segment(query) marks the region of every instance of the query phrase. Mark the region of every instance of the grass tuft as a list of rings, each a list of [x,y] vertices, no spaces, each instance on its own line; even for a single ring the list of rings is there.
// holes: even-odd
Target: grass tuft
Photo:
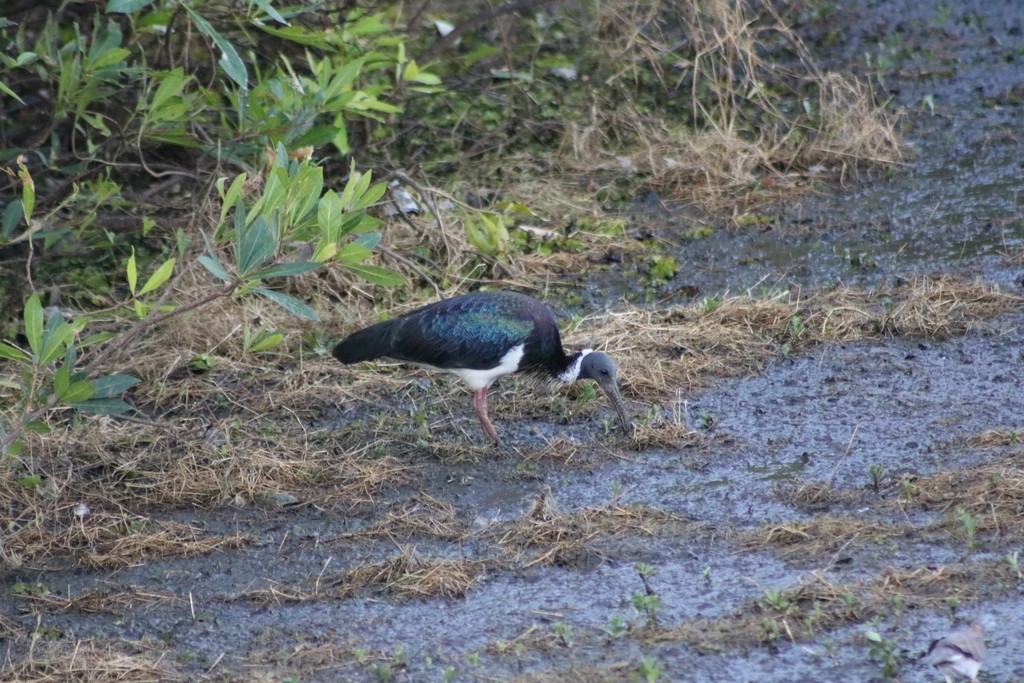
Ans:
[[[380,562],[363,564],[346,572],[337,582],[337,595],[343,598],[369,591],[380,592],[402,599],[433,597],[461,598],[475,585],[485,569],[483,562],[467,560],[450,560],[418,556],[413,550],[404,547],[398,556]]]
[[[83,683],[164,682],[182,681],[187,679],[175,670],[166,654],[152,643],[133,641],[94,641],[39,643],[30,650],[28,656],[12,668],[4,672],[4,680],[10,683],[66,683],[79,681]]]
[[[681,518],[670,513],[646,506],[630,506],[618,504],[600,508],[585,508],[573,513],[564,513],[556,509],[545,492],[535,502],[531,511],[523,517],[510,523],[498,525],[495,530],[498,544],[514,555],[516,564],[522,568],[549,565],[574,566],[599,551],[594,541],[628,535],[654,536],[669,533],[683,533],[693,526]]]

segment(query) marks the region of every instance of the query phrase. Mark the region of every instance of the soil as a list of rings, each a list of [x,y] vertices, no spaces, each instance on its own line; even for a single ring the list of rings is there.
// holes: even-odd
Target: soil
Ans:
[[[130,593],[137,598],[115,614],[35,609],[5,590],[0,613],[28,632],[42,624],[67,640],[148,641],[171,674],[191,680],[412,681],[578,680],[765,681],[882,681],[885,661],[865,635],[874,630],[889,647],[895,677],[907,683],[939,680],[939,673],[915,661],[932,640],[959,623],[982,614],[990,625],[983,681],[1024,681],[1024,579],[986,570],[1019,548],[998,533],[980,534],[973,549],[954,534],[933,532],[952,510],[900,505],[902,487],[937,473],[975,468],[1021,454],[1020,445],[984,446],[970,439],[990,430],[1020,430],[1024,389],[1024,310],[1018,308],[960,336],[939,340],[895,338],[871,343],[833,344],[773,363],[763,372],[683,395],[664,410],[677,413],[704,438],[698,446],[631,451],[603,435],[597,420],[496,419],[504,438],[520,447],[458,462],[419,461],[415,483],[388,491],[372,506],[351,510],[302,506],[153,513],[160,519],[186,521],[212,534],[242,533],[250,540],[241,547],[192,558],[158,560],[112,573],[79,568],[50,572],[12,572],[4,582],[42,583],[67,597],[95,590]],[[1019,102],[1024,83],[1024,5],[997,0],[949,4],[936,0],[852,2],[797,29],[824,63],[847,69],[871,55],[893,106],[906,108],[904,134],[913,152],[903,167],[847,178],[844,186],[757,210],[775,219],[759,228],[732,228],[719,216],[711,238],[679,242],[674,254],[684,270],[662,293],[667,297],[743,290],[763,283],[812,291],[840,283],[868,287],[930,272],[978,278],[1019,294],[1024,284],[1024,113]],[[793,639],[766,631],[743,637],[744,617],[772,616],[771,596],[814,583],[864,587],[896,572],[926,571],[949,566],[979,578],[969,599],[928,602],[890,600],[888,610],[852,609],[848,618]],[[554,564],[507,567],[485,561],[494,554],[496,529],[522,518],[541,494],[548,509],[569,513],[613,506],[648,506],[677,516],[667,530],[606,532]],[[404,553],[417,558],[481,561],[478,581],[454,597],[405,597],[379,589],[344,593],[337,588],[345,571]],[[778,545],[745,542],[765,530],[834,517],[901,526],[902,533],[865,538],[821,552],[788,553]],[[427,497],[450,504],[467,534],[455,541],[426,534],[400,540],[359,535],[387,512]],[[633,223],[668,238],[695,220],[693,211],[650,196],[636,206]],[[554,438],[568,439],[580,449],[575,459],[525,461],[522,455]],[[602,306],[629,292],[629,283],[601,275]],[[794,494],[803,484],[826,482],[832,494],[809,504]],[[644,610],[648,588],[661,603]],[[460,395],[450,412],[469,413]],[[300,588],[306,599],[285,597]]]

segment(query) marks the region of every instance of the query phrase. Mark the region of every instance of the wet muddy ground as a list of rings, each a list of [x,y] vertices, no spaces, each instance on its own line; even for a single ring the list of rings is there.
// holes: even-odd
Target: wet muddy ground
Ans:
[[[1021,444],[987,445],[974,438],[991,430],[1020,430],[1024,395],[1024,308],[1018,307],[965,334],[942,340],[900,338],[825,346],[774,361],[762,373],[658,400],[662,409],[701,434],[700,442],[630,451],[616,434],[604,437],[599,419],[504,419],[500,407],[512,392],[498,391],[492,414],[513,450],[464,459],[419,457],[407,485],[389,488],[367,505],[202,509],[157,516],[191,523],[208,534],[245,534],[243,547],[198,557],[156,561],[114,572],[74,569],[5,576],[5,582],[41,583],[68,598],[94,591],[127,596],[120,609],[93,613],[44,608],[4,592],[0,613],[20,629],[59,633],[64,641],[124,642],[160,663],[155,678],[206,680],[596,681],[601,680],[743,681],[882,681],[887,660],[901,682],[936,681],[942,677],[914,661],[934,636],[975,615],[988,615],[992,627],[982,681],[1024,681],[1024,580],[1005,558],[1021,537],[988,531],[969,542],[935,526],[955,512],[945,508],[900,504],[914,480],[1004,461],[1009,471],[1022,454]],[[707,240],[679,243],[676,254],[685,271],[671,287],[696,287],[705,296],[767,283],[813,291],[840,283],[867,287],[924,273],[957,274],[1021,294],[1024,277],[1024,111],[1008,94],[1024,90],[1024,9],[999,1],[958,4],[883,1],[844,6],[823,23],[800,28],[811,45],[837,25],[843,38],[828,57],[840,64],[862,63],[865,53],[887,66],[882,79],[896,105],[908,108],[905,134],[914,151],[906,166],[758,211],[776,218],[761,229],[719,229]],[[507,558],[509,525],[528,517],[539,496],[545,502],[537,517],[588,510],[648,509],[671,515],[624,522],[615,534],[597,526],[555,562],[530,562],[545,546],[515,546],[525,556]],[[411,574],[446,559],[477,575],[453,596],[408,597],[395,590],[344,591],[346,571],[401,556],[411,557]],[[789,608],[778,596],[801,588],[837,586],[851,593],[849,615],[794,641],[784,631],[741,634],[751,613],[807,620],[806,605]],[[900,527],[900,533],[864,531],[813,551],[756,541],[769,530],[829,518]],[[399,537],[364,533],[391,511],[446,510],[453,534],[413,533]],[[969,578],[936,583],[931,602],[893,588],[881,610],[872,600],[882,579],[951,568]],[[693,214],[649,198],[632,220],[669,239]],[[451,417],[471,439],[480,438],[461,395],[449,392]],[[556,437],[576,442],[569,459],[532,457]],[[349,417],[344,410],[316,426],[326,434]],[[804,485],[824,483],[828,496],[798,496]],[[889,650],[889,660],[865,636],[875,631]],[[392,419],[404,419],[401,398]]]

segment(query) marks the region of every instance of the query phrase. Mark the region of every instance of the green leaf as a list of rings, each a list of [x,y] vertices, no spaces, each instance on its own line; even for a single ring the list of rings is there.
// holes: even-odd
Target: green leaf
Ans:
[[[25,304],[24,310],[25,332],[28,341],[33,354],[37,357],[41,354],[43,342],[43,310],[40,301],[39,295],[36,293],[31,295]]]
[[[342,263],[350,265],[360,263],[368,258],[372,256],[372,252],[364,246],[356,242],[350,242],[342,247],[336,254],[336,260]]]
[[[37,488],[42,482],[42,475],[38,474],[32,475],[20,478],[15,481],[16,486],[27,489],[32,488]]]
[[[182,95],[184,86],[186,79],[183,68],[179,67],[171,70],[156,73],[159,83],[148,106],[149,112],[157,112],[171,99]]]
[[[381,233],[377,232],[372,232],[363,234],[354,239],[355,243],[360,245],[371,251],[378,245],[382,237]]]
[[[25,104],[18,94],[11,89],[6,85],[0,81],[0,91],[16,100],[23,105]]]
[[[481,213],[467,219],[464,223],[468,240],[475,249],[488,256],[495,257],[505,252],[510,236],[501,217],[486,213]]]
[[[105,26],[95,24],[91,42],[86,56],[85,69],[95,69],[94,65],[101,61],[106,60],[109,54],[118,52],[123,39],[123,35],[119,24],[111,19]]]
[[[337,132],[336,128],[332,125],[323,124],[314,126],[305,131],[294,141],[293,146],[297,148],[309,145],[315,147],[319,148],[331,143]]]
[[[20,349],[6,342],[0,342],[0,358],[21,362],[31,360],[31,355]]]
[[[267,220],[262,216],[258,216],[248,228],[236,226],[237,238],[236,256],[238,273],[244,277],[267,262],[277,250],[279,243],[277,232],[276,219]]]
[[[70,384],[70,373],[71,367],[66,363],[57,369],[53,376],[53,385],[54,393],[59,397],[63,395],[67,390]]]
[[[320,268],[323,264],[317,261],[306,261],[302,262],[293,262],[277,264],[253,273],[249,276],[254,279],[263,279],[272,277],[291,276],[295,276],[308,273]]]
[[[241,196],[242,191],[247,178],[247,174],[243,173],[235,177],[227,191],[223,191],[223,187],[225,178],[219,178],[217,182],[217,188],[221,195],[222,203],[220,218],[220,223],[223,223],[230,208],[235,206]]]
[[[90,61],[89,66],[91,69],[98,70],[108,66],[120,63],[131,54],[129,50],[122,48],[115,48],[103,52],[94,59]]]
[[[250,345],[248,350],[252,353],[258,353],[272,348],[280,343],[283,339],[284,335],[280,332],[272,332],[270,333],[261,333]]]
[[[368,215],[361,211],[351,210],[345,214],[339,231],[335,241],[348,234],[357,230],[360,226],[363,220]]]
[[[51,432],[49,425],[44,422],[38,420],[34,420],[25,425],[26,429],[35,433],[46,435]]]
[[[360,212],[350,214],[358,219],[352,226],[350,230],[353,234],[359,234],[369,232],[378,228],[382,223],[382,221],[361,211]]]
[[[288,295],[262,287],[257,287],[253,290],[259,294],[279,305],[291,313],[308,320],[318,322],[320,319],[317,313],[309,306],[297,299]]]
[[[227,282],[231,282],[232,278],[215,257],[211,255],[202,255],[198,257],[198,261],[213,275],[220,280]]]
[[[72,404],[71,407],[82,412],[110,415],[119,415],[132,409],[132,407],[124,401],[120,399],[108,398],[101,398],[99,399],[92,399],[85,401]]]
[[[24,217],[23,206],[20,198],[9,203],[3,213],[2,226],[0,226],[0,237],[10,237],[21,222]]]
[[[175,262],[174,257],[164,262],[150,277],[139,293],[140,296],[154,290],[159,287],[167,281],[172,273]]]
[[[348,270],[361,277],[370,283],[385,287],[394,287],[403,285],[407,282],[404,277],[395,271],[382,267],[365,264],[351,264],[347,266]]]
[[[126,275],[130,291],[135,296],[137,285],[137,267],[134,247],[132,247],[130,256],[127,262],[126,269]]]
[[[323,263],[332,259],[337,252],[337,244],[333,241],[321,239],[318,243],[311,257],[315,261]]]
[[[94,393],[93,385],[89,381],[83,380],[70,383],[63,391],[56,392],[58,399],[67,404],[73,404],[86,401],[92,397]]]
[[[175,234],[176,249],[180,256],[184,256],[192,242],[192,237],[183,230],[179,228]]]
[[[421,70],[415,62],[411,61],[407,63],[402,77],[404,81],[414,82],[432,86],[441,84],[441,80],[437,75]]]
[[[75,372],[75,367],[77,362],[78,350],[74,344],[70,344],[66,349],[63,360],[62,367],[66,367],[71,381],[74,381],[85,378],[85,374],[79,372]]]
[[[375,111],[392,114],[402,112],[401,107],[390,104],[373,97],[360,93],[349,104],[347,108],[355,112],[358,112],[367,117],[369,111]]]
[[[109,0],[105,11],[108,13],[121,13],[128,14],[136,12],[151,4],[155,0]]]
[[[120,374],[115,374],[97,378],[91,381],[94,389],[93,399],[102,399],[111,398],[119,396],[132,387],[139,383],[139,379],[130,375]]]
[[[115,336],[114,332],[106,331],[91,334],[78,342],[78,347],[82,348],[106,342]]]
[[[360,197],[367,189],[371,180],[371,172],[364,173],[356,171],[354,161],[350,169],[350,177],[342,193],[341,198],[342,206],[348,209],[353,208],[354,198]]]
[[[336,49],[331,45],[330,40],[325,38],[327,32],[315,31],[310,31],[302,27],[293,25],[285,28],[279,28],[275,26],[263,25],[258,28],[271,35],[278,37],[293,43],[315,47],[325,50]]]
[[[307,162],[302,162],[294,176],[290,180],[288,187],[287,215],[290,223],[294,225],[299,225],[314,219],[313,212],[323,192],[323,169]]]
[[[340,228],[343,211],[341,201],[336,192],[329,190],[319,199],[318,210],[318,226],[322,233],[336,231]],[[330,239],[338,239],[336,235]]]
[[[269,215],[275,211],[282,209],[287,193],[287,189],[289,181],[286,169],[276,165],[266,174],[263,192],[251,209],[252,215]],[[282,159],[275,153],[276,163],[288,163],[287,155]],[[236,209],[236,225],[237,223],[237,206]]]
[[[50,318],[44,331],[44,340],[43,349],[38,359],[39,366],[45,366],[62,356],[70,344],[73,337],[82,325],[64,322],[61,315],[57,313]]]
[[[378,202],[387,190],[387,185],[382,182],[369,187],[367,191],[363,193],[359,201],[358,208],[365,208]]]
[[[347,128],[345,122],[345,117],[340,114],[334,119],[333,126],[335,133],[331,140],[331,142],[340,154],[347,154],[352,150],[348,140]]]
[[[494,256],[496,252],[495,248],[488,239],[487,233],[476,220],[469,218],[463,223],[466,231],[467,240],[472,247],[482,254],[489,256]]]
[[[198,30],[212,40],[221,51],[218,63],[228,76],[243,90],[248,90],[248,79],[247,70],[235,47],[218,32],[214,28],[203,16],[186,4],[181,4],[182,8],[187,12]]]
[[[264,11],[269,17],[281,24],[288,25],[288,23],[280,13],[266,0],[252,0],[254,4]]]
[[[17,164],[19,169],[18,176],[22,183],[22,196],[23,214],[26,220],[26,224],[31,225],[30,221],[34,208],[36,196],[34,182],[29,171],[23,161],[19,158]]]

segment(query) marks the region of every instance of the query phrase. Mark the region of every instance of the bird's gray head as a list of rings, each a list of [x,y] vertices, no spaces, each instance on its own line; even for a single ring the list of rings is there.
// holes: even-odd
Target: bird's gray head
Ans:
[[[611,401],[624,431],[629,435],[632,431],[632,425],[626,414],[625,407],[619,389],[617,379],[617,366],[610,356],[602,352],[590,352],[583,355],[577,379],[593,379],[599,384]]]
[[[617,384],[617,366],[611,357],[605,353],[597,351],[592,351],[585,354],[582,359],[578,376],[579,379],[593,379],[601,383],[604,381],[610,381]]]

